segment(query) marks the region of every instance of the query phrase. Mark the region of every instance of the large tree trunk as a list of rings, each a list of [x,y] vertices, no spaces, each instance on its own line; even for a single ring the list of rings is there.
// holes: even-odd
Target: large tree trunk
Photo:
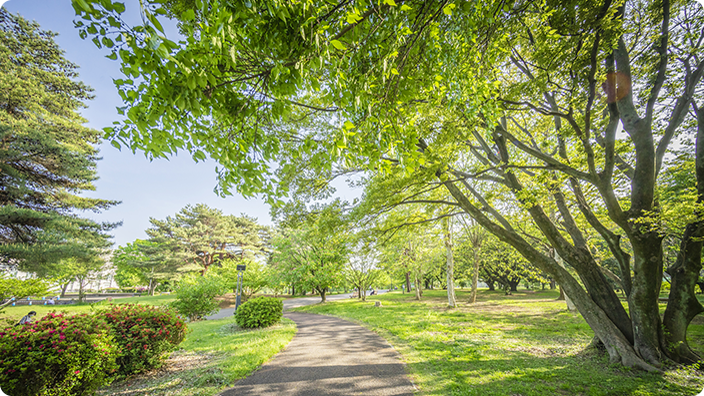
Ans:
[[[421,299],[422,293],[421,295],[422,283],[422,278],[421,280],[417,273],[415,276],[415,298],[420,301]]]
[[[699,220],[687,225],[683,236],[675,264],[666,270],[671,277],[671,288],[668,299],[668,303],[663,320],[664,330],[664,341],[663,346],[668,356],[679,363],[695,363],[701,358],[689,347],[686,336],[688,327],[692,319],[697,315],[704,312],[704,308],[696,297],[695,292],[702,266],[701,260],[704,232],[704,221]],[[704,108],[698,108],[694,102],[693,107],[697,115],[698,127],[695,149],[695,170],[698,194],[697,201],[700,205],[704,200]],[[697,212],[697,217],[701,218],[702,214]],[[673,346],[669,350],[664,346]]]
[[[509,280],[508,284],[511,292],[517,292],[517,287],[520,283],[520,277],[519,279]]]
[[[663,320],[665,330],[663,347],[671,358],[679,363],[695,363],[701,358],[689,347],[686,336],[688,327],[693,318],[704,311],[704,308],[695,295],[695,288],[702,266],[701,260],[702,248],[702,237],[704,237],[704,222],[701,221],[687,225],[682,241],[676,263],[666,271],[671,275],[671,290],[669,294],[668,303]]]
[[[153,281],[153,279],[150,279],[149,290],[149,295],[154,297],[155,289],[158,285],[158,283]]]
[[[495,281],[493,280],[485,280],[485,282],[487,285],[489,291],[494,291],[496,290],[495,285]]]
[[[71,282],[72,281],[69,281],[62,285],[61,291],[60,298],[64,298],[68,287]]]
[[[326,301],[327,288],[316,288],[321,297],[321,302],[323,303],[327,302]]]
[[[405,274],[405,282],[406,286],[405,289],[409,294],[411,291],[411,283],[410,276],[411,272],[409,271],[408,270]]]
[[[633,269],[635,274],[630,295],[628,297],[629,308],[634,334],[634,347],[637,353],[646,361],[654,366],[659,367],[664,356],[660,346],[662,331],[658,301],[662,278],[663,267],[662,256],[661,237],[655,232],[637,235],[631,238],[634,254],[634,264]]]

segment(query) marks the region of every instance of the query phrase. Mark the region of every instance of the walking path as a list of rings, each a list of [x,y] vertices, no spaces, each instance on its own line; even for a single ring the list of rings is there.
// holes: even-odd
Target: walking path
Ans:
[[[321,302],[320,296],[314,296],[310,297],[292,298],[283,301],[284,311],[294,308],[316,304]],[[234,315],[235,307],[221,309],[218,313],[205,317],[209,320],[221,319]],[[350,299],[351,292],[347,293],[326,296],[326,301],[333,301],[346,299]],[[389,290],[379,290],[379,294],[385,293]]]
[[[312,396],[335,395],[396,396],[413,395],[414,387],[408,379],[398,354],[385,340],[374,333],[349,321],[321,315],[302,313],[286,313],[286,317],[297,323],[298,332],[289,345],[272,360],[250,376],[236,383],[234,387],[222,392],[221,396],[258,395],[267,396]]]

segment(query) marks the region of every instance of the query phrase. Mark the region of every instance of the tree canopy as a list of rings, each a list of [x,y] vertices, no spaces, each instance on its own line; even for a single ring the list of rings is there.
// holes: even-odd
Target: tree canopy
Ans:
[[[246,258],[252,259],[265,253],[265,248],[263,239],[265,235],[264,228],[258,225],[255,219],[243,215],[239,217],[231,215],[224,215],[220,210],[211,208],[204,204],[186,206],[173,217],[169,216],[164,220],[150,218],[151,227],[145,231],[149,237],[149,242],[156,244],[163,255],[169,255],[168,260],[180,260],[181,264],[179,271],[184,272],[198,270],[203,276],[214,265],[228,259],[241,260]]]
[[[294,228],[285,228],[272,242],[274,250],[270,262],[273,271],[278,272],[281,279],[297,288],[305,290],[316,290],[324,303],[329,289],[342,283],[344,265],[347,261],[349,254],[349,236],[347,226],[344,220],[341,203],[336,200],[333,204],[322,206],[315,206],[305,217],[305,221]]]
[[[121,60],[126,79],[116,82],[125,102],[127,119],[108,131],[116,142],[158,156],[185,148],[197,159],[209,155],[221,164],[220,177],[224,193],[234,184],[243,193],[264,192],[276,196],[290,190],[284,176],[298,182],[361,169],[386,182],[389,205],[433,200],[448,211],[463,212],[559,283],[574,302],[614,362],[655,372],[665,361],[694,362],[700,358],[687,346],[686,327],[704,309],[693,293],[699,275],[704,224],[698,207],[704,198],[704,119],[701,53],[704,11],[687,1],[545,2],[352,1],[336,4],[311,1],[173,2],[144,2],[145,25],[126,27],[118,18],[124,7],[113,2],[74,0],[82,36],[91,35],[113,50],[109,57]],[[678,164],[666,161],[675,141],[696,141],[694,151],[697,192],[686,202],[693,214],[680,235],[677,259],[667,270],[673,280],[664,319],[660,317],[658,300],[664,269],[661,226],[663,209],[658,186],[663,170]],[[618,275],[627,297],[628,311],[622,306],[589,242],[592,233],[602,239],[619,268]],[[184,41],[167,40],[159,21],[161,15],[177,19]],[[105,32],[118,30],[125,41],[116,46]],[[313,174],[292,172],[290,164],[306,164]],[[317,128],[298,128],[306,119],[318,122]],[[288,166],[276,162],[291,158]],[[549,244],[554,255],[541,248]]]

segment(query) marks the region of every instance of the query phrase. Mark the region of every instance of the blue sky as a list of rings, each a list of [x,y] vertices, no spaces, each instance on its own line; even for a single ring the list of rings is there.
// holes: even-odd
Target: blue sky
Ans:
[[[110,199],[121,200],[122,204],[100,214],[88,212],[84,215],[99,221],[122,221],[124,225],[113,231],[115,246],[121,245],[139,238],[146,238],[145,229],[149,227],[149,217],[162,219],[177,212],[187,204],[203,203],[221,209],[224,213],[237,215],[244,213],[257,218],[261,224],[271,224],[268,206],[260,199],[245,199],[239,196],[220,198],[212,191],[216,184],[215,163],[211,161],[196,163],[185,153],[167,160],[148,161],[140,151],[136,155],[127,150],[118,151],[107,142],[100,146],[103,159],[98,165],[99,180],[95,184],[97,190],[84,195]],[[77,29],[73,28],[74,12],[69,0],[8,0],[3,7],[8,11],[39,23],[42,28],[60,34],[55,39],[62,49],[66,51],[65,57],[80,66],[80,79],[95,89],[96,98],[88,103],[88,108],[81,111],[91,127],[101,130],[119,117],[115,109],[122,104],[111,79],[121,77],[118,63],[105,58],[105,53],[95,47],[92,42],[79,39]],[[136,12],[139,0],[124,0],[128,11]]]

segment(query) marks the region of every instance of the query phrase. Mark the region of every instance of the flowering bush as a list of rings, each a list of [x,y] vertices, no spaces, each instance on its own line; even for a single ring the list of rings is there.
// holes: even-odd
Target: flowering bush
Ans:
[[[243,328],[248,328],[267,327],[279,322],[282,318],[283,306],[283,302],[279,299],[268,297],[257,297],[246,302],[239,306],[235,314],[235,318],[238,325]]]
[[[116,370],[116,351],[108,325],[103,321],[88,315],[65,316],[60,313],[50,313],[36,322],[19,326],[8,327],[0,332],[0,382],[4,391],[13,396],[92,395],[100,387],[110,382],[112,375]]]
[[[111,306],[106,310],[98,311],[96,315],[102,318],[111,326],[115,341],[119,348],[117,362],[119,366],[119,374],[128,375],[159,367],[170,352],[174,350],[184,339],[187,329],[184,322],[175,312],[168,308],[134,304],[120,304]]]

